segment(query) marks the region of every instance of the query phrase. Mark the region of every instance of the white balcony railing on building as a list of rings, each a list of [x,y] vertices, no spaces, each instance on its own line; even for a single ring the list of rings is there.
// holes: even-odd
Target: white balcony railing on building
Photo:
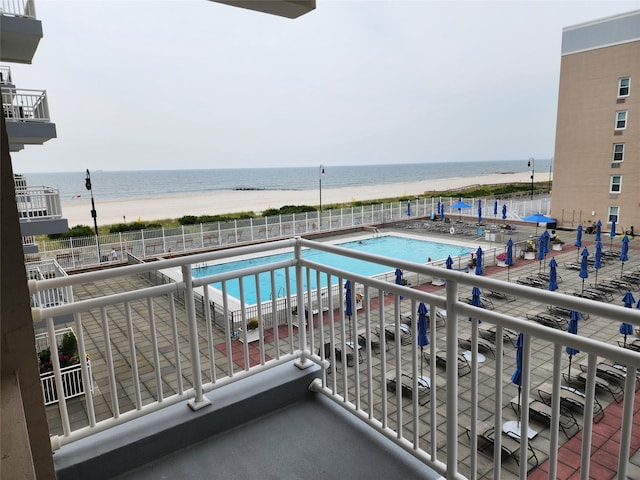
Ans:
[[[19,89],[3,87],[1,91],[2,97],[3,113],[7,122],[51,122],[46,91],[42,90]]]
[[[72,287],[68,286],[66,287],[57,287],[49,289],[45,289],[31,295],[31,305],[34,307],[43,307],[59,305],[73,301]],[[42,280],[52,278],[68,276],[67,274],[56,261],[48,261],[32,262],[26,264],[27,278],[31,280]]]
[[[10,67],[5,65],[0,65],[0,87],[7,85],[11,85],[13,84]]]
[[[19,17],[23,17],[36,18],[35,0],[1,0],[1,14]]]
[[[43,186],[29,186],[16,191],[16,204],[20,220],[25,221],[62,218],[62,209],[59,190],[51,187]]]
[[[487,359],[479,373],[478,322],[469,319],[482,319],[483,328],[496,326],[496,338],[501,339],[506,328],[524,333],[520,436],[520,478],[525,478],[528,470],[528,407],[535,380],[552,381],[550,440],[543,442],[549,461],[549,478],[556,477],[559,440],[561,373],[565,346],[569,344],[586,356],[585,406],[582,424],[582,478],[588,478],[597,362],[598,356],[620,366],[625,380],[621,418],[611,420],[620,430],[618,473],[624,479],[627,471],[637,370],[640,366],[640,354],[605,342],[540,325],[513,315],[475,307],[459,300],[459,294],[473,286],[516,297],[516,302],[531,302],[579,311],[607,320],[612,326],[624,322],[640,327],[640,311],[493,279],[364,253],[302,239],[290,239],[45,280],[30,280],[30,293],[73,286],[76,293],[84,284],[89,290],[105,293],[64,305],[33,309],[34,322],[46,320],[49,335],[54,335],[53,317],[73,313],[80,357],[104,360],[102,377],[94,379],[104,396],[84,396],[86,416],[83,425],[71,430],[66,400],[57,402],[62,426],[51,438],[54,448],[178,402],[190,403],[194,409],[207,403],[205,393],[295,358],[302,365],[310,361],[325,367],[320,381],[314,383],[315,390],[327,396],[448,478],[460,478],[463,463],[474,479],[478,468],[477,425],[480,410],[492,413],[491,425],[501,432],[505,402],[505,363],[510,356],[499,341],[495,345],[495,359]],[[232,347],[234,331],[226,299],[212,306],[207,287],[201,291],[206,308],[198,314],[194,292],[208,284],[221,281],[224,295],[227,283],[240,276],[255,285],[259,294],[258,275],[262,273],[270,277],[271,291],[276,291],[275,273],[284,274],[286,298],[313,311],[314,306],[326,306],[325,321],[309,322],[308,328],[295,329],[291,308],[286,307],[277,323],[270,317],[279,309],[272,298],[272,310],[257,308],[258,340],[251,345],[259,351],[259,362],[245,341],[240,351]],[[369,341],[372,331],[394,323],[393,332],[399,339],[401,318],[410,317],[412,339],[417,337],[417,306],[423,301],[431,312],[446,311],[446,336],[438,338],[432,325],[427,350],[432,360],[441,349],[446,349],[446,382],[438,378],[434,361],[428,365],[432,388],[425,399],[415,394],[410,403],[403,401],[400,387],[394,394],[386,392],[387,376],[410,372],[413,391],[418,392],[420,349],[415,341],[402,347],[398,341],[386,353],[384,334],[377,354]],[[315,263],[300,256],[303,247],[376,263],[425,277],[438,277],[447,282],[443,296]],[[191,272],[197,265],[234,256],[263,254],[285,248],[294,251],[291,260],[195,279]],[[183,275],[176,283],[131,289],[105,288],[134,276],[160,274],[164,268],[179,268]],[[342,285],[349,279],[363,295],[363,308],[347,318],[344,290],[324,296],[322,290],[310,288],[314,281]],[[458,378],[458,336],[471,328],[471,377]],[[335,356],[336,349],[348,353],[349,343],[360,335],[367,341],[361,349],[362,363],[349,363],[349,355]],[[544,376],[532,369],[531,355],[534,344],[536,351],[545,347],[549,353]],[[463,428],[471,424],[469,458],[459,458]],[[494,437],[494,476],[498,479],[502,464],[500,436]],[[55,365],[54,374],[57,391],[63,388],[62,371]],[[481,394],[478,388],[479,376],[493,384]],[[246,332],[250,317],[241,311],[242,332]],[[89,373],[85,365],[81,376],[86,385]],[[96,401],[107,402],[106,408],[95,409]],[[212,314],[224,319],[217,328]],[[239,301],[246,307],[242,286]],[[295,280],[288,269],[294,268]]]

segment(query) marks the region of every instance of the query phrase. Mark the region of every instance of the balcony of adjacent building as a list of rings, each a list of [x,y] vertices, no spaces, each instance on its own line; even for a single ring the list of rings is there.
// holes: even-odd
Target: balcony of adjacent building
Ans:
[[[42,24],[36,17],[34,0],[0,0],[0,46],[0,61],[15,63],[30,64],[37,49],[40,41],[43,36]]]
[[[634,332],[624,337],[618,331],[621,321],[640,328],[640,309],[622,307],[625,286],[637,293],[640,281],[629,281],[611,293],[612,302],[575,295],[585,283],[577,272],[563,268],[558,291],[528,287],[508,279],[541,276],[542,262],[518,259],[508,268],[499,267],[494,256],[486,255],[477,274],[445,269],[444,261],[425,265],[296,238],[145,263],[126,253],[130,265],[67,276],[53,263],[28,267],[34,326],[40,343],[48,348],[48,383],[43,386],[57,478],[202,478],[215,471],[220,478],[523,478],[614,478],[632,478],[639,472],[635,454],[640,445],[637,384],[640,353],[625,346],[637,343]],[[358,274],[355,269],[330,267],[304,251],[341,256],[343,266],[355,260],[384,265],[389,272],[372,278]],[[285,252],[290,256],[226,272],[204,272],[204,266]],[[63,336],[75,336],[75,374],[62,362]],[[618,262],[610,262],[599,271],[602,289],[623,273]],[[552,255],[559,265],[575,263],[575,250],[550,251],[544,266]],[[579,332],[566,331],[571,312],[580,312]],[[622,268],[633,277],[639,269],[640,261],[631,257]],[[369,233],[360,238],[361,242],[376,241]]]
[[[23,241],[24,252],[30,254],[38,251],[34,238],[37,235],[64,233],[68,230],[68,221],[63,216],[59,191],[55,188],[44,186],[28,186],[24,177],[20,175],[15,175],[14,179],[16,195],[16,202]]]
[[[46,90],[39,90],[19,89],[13,84],[10,69],[4,65],[0,71],[3,80],[0,86],[1,90],[3,113],[5,118],[10,151],[18,151],[23,149],[25,145],[40,145],[57,136],[55,124],[51,122]]]

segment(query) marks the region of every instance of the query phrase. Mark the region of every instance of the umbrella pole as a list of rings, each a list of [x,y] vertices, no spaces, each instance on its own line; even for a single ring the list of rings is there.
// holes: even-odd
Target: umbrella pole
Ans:
[[[597,288],[597,284],[598,270],[600,269],[596,269],[595,274],[595,282],[594,284]]]
[[[353,347],[352,336],[351,318],[351,316],[349,316],[349,342],[352,347]]]
[[[623,347],[623,348],[627,348],[626,347],[627,334],[624,334]]]
[[[584,291],[584,284],[585,280],[583,277],[582,282],[582,286],[581,295],[583,295]]]
[[[509,283],[510,279],[510,265],[508,265],[508,271],[507,269],[508,274],[508,278],[507,279]]]
[[[570,355],[569,358],[569,365],[567,378],[567,382],[570,386],[571,382],[571,378],[570,376],[571,372],[571,368],[572,360],[573,355]]]
[[[576,260],[578,263],[579,259],[580,247],[577,247],[577,260]]]
[[[621,279],[622,279],[624,264],[624,262],[622,262],[621,265],[621,276],[620,274]]]
[[[423,352],[423,348],[421,345],[421,362],[420,377],[423,377],[423,362],[424,356]]]
[[[518,420],[517,425],[519,429],[519,427],[521,416],[521,385],[518,385],[518,415],[517,413]]]

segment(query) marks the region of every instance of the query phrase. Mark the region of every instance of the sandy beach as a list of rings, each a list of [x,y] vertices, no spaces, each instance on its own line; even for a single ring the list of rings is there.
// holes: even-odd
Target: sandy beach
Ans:
[[[319,202],[319,189],[296,191],[271,190],[253,191],[219,191],[210,193],[175,195],[160,197],[102,201],[98,198],[95,199],[98,225],[133,222],[139,219],[144,222],[169,218],[176,218],[186,215],[212,215],[248,211],[259,213],[269,208],[279,208],[285,205],[310,205],[317,206]],[[530,182],[530,172],[508,174],[496,174],[474,177],[464,177],[403,183],[329,189],[322,188],[322,204],[326,205],[409,195],[421,196],[430,192],[481,184],[483,185]],[[68,220],[70,227],[80,224],[92,225],[91,206],[89,197],[62,203],[63,214]],[[535,181],[548,180],[547,176],[536,175]]]

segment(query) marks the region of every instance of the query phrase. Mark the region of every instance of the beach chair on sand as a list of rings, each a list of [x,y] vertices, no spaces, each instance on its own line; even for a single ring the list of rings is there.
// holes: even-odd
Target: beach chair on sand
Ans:
[[[404,372],[401,373],[401,380],[398,382],[395,372],[388,372],[386,377],[387,385],[387,389],[395,392],[400,384],[402,391],[402,395],[413,399],[414,389],[414,380],[412,375]],[[417,387],[418,401],[420,405],[425,405],[429,400],[430,383],[424,378],[418,376]]]

